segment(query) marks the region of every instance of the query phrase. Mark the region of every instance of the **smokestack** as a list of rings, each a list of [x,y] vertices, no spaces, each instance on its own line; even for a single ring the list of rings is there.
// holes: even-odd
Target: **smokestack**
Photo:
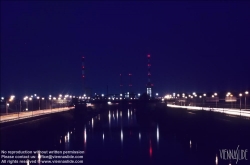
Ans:
[[[150,60],[151,56],[149,53],[147,56],[148,62],[147,67],[148,65],[148,78],[147,89],[147,93],[151,98],[152,96],[152,90],[153,84],[151,82],[151,65]]]
[[[123,93],[122,87],[123,89],[122,78],[122,74],[120,74],[120,83],[121,93]]]
[[[85,78],[85,65],[84,61],[85,63],[85,59],[86,58],[82,57],[82,72],[83,86],[83,94],[85,91],[85,86],[84,82]]]
[[[151,73],[150,69],[151,67],[150,58],[150,54],[147,55],[148,61],[148,84],[151,84]]]
[[[129,91],[131,94],[132,83],[131,82],[131,78],[132,74],[130,72],[129,74]]]

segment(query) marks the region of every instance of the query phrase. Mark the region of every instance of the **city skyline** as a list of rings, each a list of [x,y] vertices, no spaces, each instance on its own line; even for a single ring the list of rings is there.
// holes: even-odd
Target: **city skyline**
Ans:
[[[147,76],[147,55],[151,54],[151,81],[154,85],[153,91],[162,95],[172,92],[197,92],[244,91],[249,90],[250,80],[248,73],[250,69],[249,60],[250,30],[250,19],[249,2],[105,2],[13,2],[1,1],[1,95],[5,96],[13,94],[22,96],[34,93],[41,95],[64,93],[82,94],[81,57],[85,56],[85,75],[86,87],[92,88],[92,93],[106,93],[108,87],[109,93],[120,93],[120,74],[122,74],[124,92],[129,91],[129,75],[131,73],[132,91],[138,93],[146,92]]]

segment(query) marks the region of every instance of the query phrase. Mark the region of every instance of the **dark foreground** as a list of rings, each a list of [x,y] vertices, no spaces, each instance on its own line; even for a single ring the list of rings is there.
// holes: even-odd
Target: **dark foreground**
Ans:
[[[104,111],[86,115],[84,117],[67,112],[62,113],[21,124],[1,128],[1,150],[10,151],[25,150],[36,151],[34,150],[51,151],[55,150],[60,151],[84,151],[83,158],[75,158],[76,162],[82,160],[83,164],[104,165],[136,165],[140,164],[145,165],[151,164],[204,165],[223,165],[236,164],[236,160],[224,160],[220,155],[220,150],[224,149],[231,150],[246,150],[250,150],[250,120],[222,115],[213,112],[191,111],[180,109],[167,109],[164,104],[160,104],[153,107],[137,106],[130,105],[126,107],[113,106],[108,108],[103,109]],[[237,164],[241,165],[246,164],[250,164],[250,153],[246,151],[246,160],[238,160]],[[40,164],[44,164],[42,160],[56,160],[56,158],[40,158]],[[38,154],[34,154],[36,159]]]

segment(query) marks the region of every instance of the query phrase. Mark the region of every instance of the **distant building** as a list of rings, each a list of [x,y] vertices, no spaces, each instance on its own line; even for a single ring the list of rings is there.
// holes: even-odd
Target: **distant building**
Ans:
[[[148,94],[151,98],[152,96],[152,86],[151,85],[147,85],[147,96]]]
[[[148,82],[146,86],[147,86],[147,96],[148,94],[151,98],[152,96],[152,90],[153,84],[151,82],[151,76],[150,67],[151,69],[150,56],[151,58],[150,54],[147,55],[148,61],[148,65],[147,63],[148,69]]]

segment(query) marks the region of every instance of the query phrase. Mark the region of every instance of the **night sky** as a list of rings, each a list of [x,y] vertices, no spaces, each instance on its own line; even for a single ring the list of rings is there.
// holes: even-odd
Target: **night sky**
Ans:
[[[246,1],[238,2],[164,2],[128,2],[124,1],[118,2],[83,2],[79,1],[71,2],[64,1],[22,2],[13,2],[1,1],[1,96],[13,94],[21,96],[35,94],[44,95],[66,93],[78,95],[82,93],[81,62],[81,57],[85,56],[86,79],[85,84],[92,89],[92,93],[106,93],[107,85],[110,93],[120,93],[120,80],[119,73],[123,74],[124,91],[128,91],[129,78],[127,74],[132,73],[133,92],[146,92],[147,74],[147,53],[151,54],[152,76],[151,80],[154,85],[154,91],[161,95],[170,92],[211,92],[238,90],[246,91],[250,86],[250,3]]]

